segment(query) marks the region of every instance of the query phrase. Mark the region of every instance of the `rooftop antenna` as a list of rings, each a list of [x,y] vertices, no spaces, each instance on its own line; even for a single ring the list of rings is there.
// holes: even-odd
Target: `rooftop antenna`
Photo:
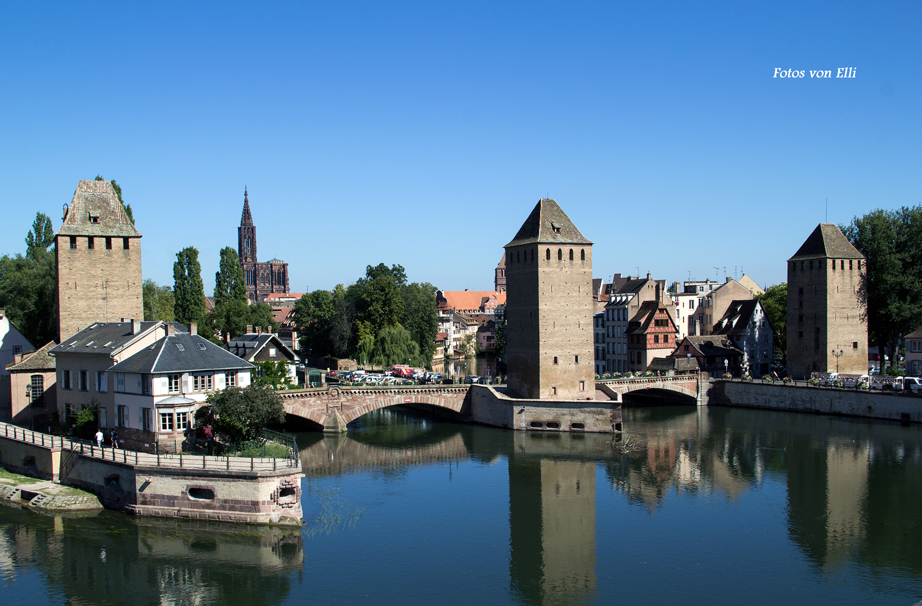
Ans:
[[[715,270],[715,280],[719,280],[719,272],[720,268],[718,265],[717,267],[713,267]]]

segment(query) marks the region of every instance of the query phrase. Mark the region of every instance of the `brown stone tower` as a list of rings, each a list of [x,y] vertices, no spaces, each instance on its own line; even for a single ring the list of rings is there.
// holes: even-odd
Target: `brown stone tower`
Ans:
[[[506,316],[506,355],[509,377],[509,387],[523,397],[531,399],[562,400],[594,398],[592,264],[592,242],[584,237],[553,199],[541,199],[513,240],[505,246],[505,260],[507,295]]]
[[[268,295],[275,293],[289,293],[288,264],[278,259],[273,259],[268,262],[258,262],[257,253],[256,229],[253,220],[248,201],[248,193],[245,187],[245,195],[241,221],[238,231],[238,254],[244,274],[248,299],[253,302],[264,302]]]
[[[66,339],[94,322],[118,321],[122,318],[143,319],[141,250],[140,243],[141,235],[132,224],[109,181],[80,180],[71,203],[66,209],[62,226],[56,234],[57,288],[59,324],[59,340]]]
[[[865,374],[868,368],[867,348],[868,338],[865,303],[861,287],[866,274],[866,260],[834,224],[824,223],[818,226],[793,257],[788,260],[787,305],[787,358],[789,374],[795,378],[809,377],[812,372],[839,372],[845,374]]]
[[[505,253],[495,268],[494,285],[494,290],[497,292],[505,292],[506,288],[505,261]]]

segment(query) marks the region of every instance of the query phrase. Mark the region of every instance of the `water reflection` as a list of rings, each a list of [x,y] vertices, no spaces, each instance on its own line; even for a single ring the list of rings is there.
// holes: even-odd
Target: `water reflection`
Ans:
[[[45,589],[35,587],[35,593],[48,592],[56,596],[53,602],[108,604],[144,603],[187,604],[278,604],[288,596],[290,589],[289,573],[303,567],[303,549],[300,531],[149,519],[135,519],[111,512],[85,517],[44,516],[7,505],[1,510],[3,524],[0,533],[0,558],[7,582],[30,582],[30,576],[18,577],[24,569],[36,569],[44,578]]]

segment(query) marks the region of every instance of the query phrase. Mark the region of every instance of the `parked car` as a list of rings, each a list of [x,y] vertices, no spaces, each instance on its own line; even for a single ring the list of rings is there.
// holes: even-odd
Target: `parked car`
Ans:
[[[489,385],[493,385],[493,380],[491,377],[487,376],[481,376],[478,380],[479,385],[480,384]]]
[[[834,372],[830,373],[818,373],[819,386],[833,386],[838,379],[839,373]]]
[[[476,375],[469,375],[464,378],[463,383],[466,384],[475,384],[479,382],[480,377]]]
[[[869,375],[842,375],[841,378],[844,388],[856,388],[858,384],[863,383],[868,384],[870,379]]]
[[[922,380],[917,377],[902,377],[902,389],[907,390],[913,393],[922,393]]]

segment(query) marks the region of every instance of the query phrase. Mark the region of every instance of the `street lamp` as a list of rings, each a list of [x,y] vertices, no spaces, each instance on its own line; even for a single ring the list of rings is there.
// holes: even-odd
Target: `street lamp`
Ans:
[[[839,371],[839,358],[843,355],[844,351],[840,349],[837,353],[835,349],[833,349],[831,355],[835,357],[837,361],[836,372],[837,374]]]

